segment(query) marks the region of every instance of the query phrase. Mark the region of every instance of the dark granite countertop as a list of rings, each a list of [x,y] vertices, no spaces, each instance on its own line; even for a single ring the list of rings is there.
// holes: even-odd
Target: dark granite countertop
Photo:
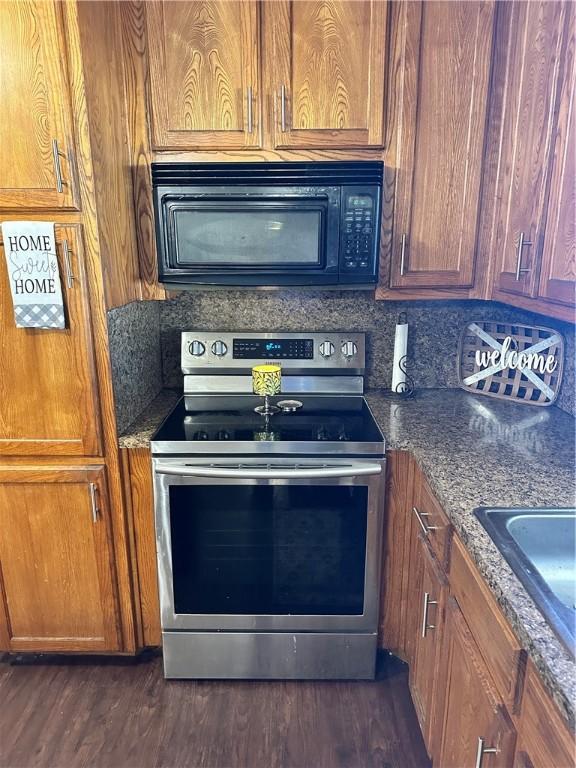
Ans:
[[[148,448],[152,436],[182,396],[182,392],[171,389],[164,389],[149,403],[141,414],[119,436],[119,448]]]
[[[440,502],[487,582],[520,641],[532,658],[551,694],[573,729],[576,709],[576,664],[554,633],[473,513],[476,507],[569,507],[575,505],[575,421],[573,417],[554,407],[527,406],[474,395],[460,390],[421,390],[413,398],[402,400],[386,392],[367,393],[367,399],[375,417],[387,438],[387,449],[404,449],[412,452]]]
[[[388,450],[407,450],[412,452],[443,507],[487,582],[522,644],[528,651],[551,694],[573,729],[576,709],[576,664],[555,635],[474,515],[472,510],[481,506],[535,507],[540,506],[575,506],[575,419],[555,407],[539,407],[505,402],[456,390],[420,390],[410,399],[402,400],[386,392],[367,392],[367,400],[386,438]],[[152,434],[177,401],[179,392],[165,389],[119,439],[121,448],[147,447]]]

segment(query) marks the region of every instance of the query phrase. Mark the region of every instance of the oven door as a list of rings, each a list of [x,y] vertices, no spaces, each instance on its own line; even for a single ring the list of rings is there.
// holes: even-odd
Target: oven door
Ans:
[[[381,537],[384,495],[384,461],[338,460],[327,462],[312,459],[299,461],[250,459],[241,461],[156,458],[154,464],[157,546],[162,626],[164,630],[338,631],[375,632],[377,628]]]
[[[338,268],[340,205],[340,191],[339,187],[303,188],[280,187],[185,188],[158,189],[155,202],[159,253],[160,280],[165,283],[212,285],[259,285],[338,282]]]

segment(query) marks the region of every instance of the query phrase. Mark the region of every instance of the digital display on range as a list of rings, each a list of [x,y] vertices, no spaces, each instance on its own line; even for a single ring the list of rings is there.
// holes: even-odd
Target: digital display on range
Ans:
[[[267,359],[280,360],[284,359],[299,360],[311,360],[314,356],[314,345],[312,339],[280,339],[276,340],[264,339],[243,339],[239,338],[233,340],[233,359]]]

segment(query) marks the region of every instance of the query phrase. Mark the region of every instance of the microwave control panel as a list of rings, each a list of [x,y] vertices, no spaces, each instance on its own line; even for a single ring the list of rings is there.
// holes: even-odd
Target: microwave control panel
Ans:
[[[375,209],[378,201],[374,195],[345,190],[342,214],[342,253],[340,267],[344,272],[370,273],[374,270],[375,262],[377,217]]]

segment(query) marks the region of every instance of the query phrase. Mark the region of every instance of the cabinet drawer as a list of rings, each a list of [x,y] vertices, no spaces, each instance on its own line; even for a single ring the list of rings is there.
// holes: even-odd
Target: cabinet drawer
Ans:
[[[436,499],[423,475],[419,479],[418,488],[413,509],[413,513],[424,537],[429,543],[431,549],[443,568],[447,570],[450,548],[450,541],[453,529],[446,515]]]
[[[450,582],[451,592],[459,604],[468,625],[498,689],[510,711],[517,712],[519,697],[525,669],[526,655],[507,623],[495,599],[471,560],[462,542],[455,536],[451,550]]]

